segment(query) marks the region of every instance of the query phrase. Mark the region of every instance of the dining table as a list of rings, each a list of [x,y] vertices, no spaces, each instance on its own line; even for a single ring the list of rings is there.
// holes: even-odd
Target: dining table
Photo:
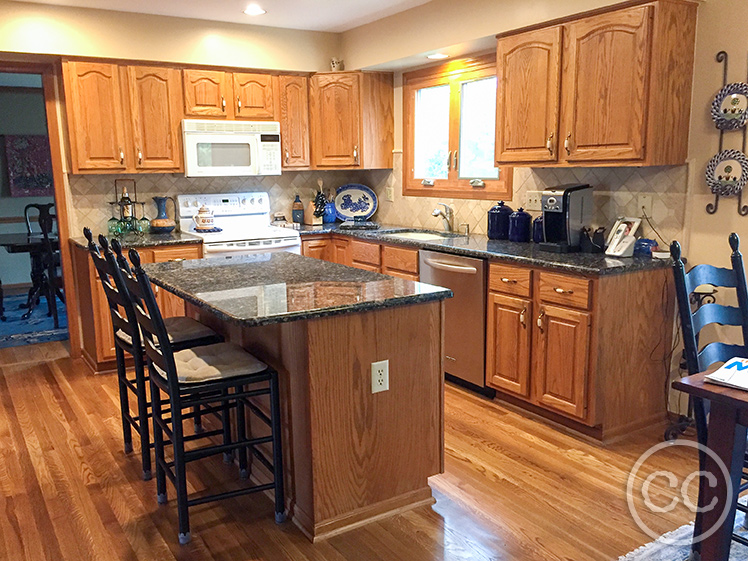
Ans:
[[[40,233],[36,234],[16,233],[2,233],[0,237],[0,244],[9,254],[29,253],[31,260],[31,281],[32,285],[29,290],[26,303],[21,305],[27,311],[22,315],[22,319],[28,319],[32,313],[41,295],[45,293],[45,275],[43,255],[46,249],[44,236]],[[49,239],[52,251],[59,251],[59,237],[50,234]],[[4,316],[4,310],[2,284],[2,279],[0,279],[0,316]]]

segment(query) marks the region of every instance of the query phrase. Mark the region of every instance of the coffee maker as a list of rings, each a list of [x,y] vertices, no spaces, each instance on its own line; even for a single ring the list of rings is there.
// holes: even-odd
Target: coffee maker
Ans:
[[[591,186],[586,184],[568,184],[554,187],[543,191],[541,200],[542,204],[543,218],[544,241],[538,245],[541,250],[550,251],[560,253],[579,251],[580,239],[582,228],[591,224],[593,210],[593,191]]]

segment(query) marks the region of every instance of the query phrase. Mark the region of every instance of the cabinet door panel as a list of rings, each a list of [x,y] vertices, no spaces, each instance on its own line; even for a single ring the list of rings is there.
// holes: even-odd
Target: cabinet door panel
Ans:
[[[532,302],[528,299],[512,297],[489,292],[488,304],[486,384],[502,391],[508,391],[523,397],[529,397],[531,328],[532,314]]]
[[[183,69],[185,115],[192,117],[217,117],[226,118],[231,116],[230,108],[234,105],[228,103],[230,85],[227,80],[226,73],[222,71],[199,70],[193,69]]]
[[[360,138],[360,75],[352,74],[326,74],[316,75],[311,78],[310,113],[312,128],[314,163],[318,166],[352,166],[359,165],[361,145]]]
[[[542,305],[536,323],[535,352],[538,360],[533,376],[533,391],[535,399],[538,403],[550,409],[583,419],[586,415],[590,328],[590,314],[553,306]]]
[[[644,159],[645,152],[648,96],[651,59],[651,29],[652,7],[644,6],[588,18],[568,25],[564,53],[564,79],[562,90],[564,101],[564,123],[562,144],[568,142],[563,154],[567,161],[629,160]]]
[[[496,159],[498,163],[539,162],[557,161],[558,157],[558,127],[560,96],[561,47],[562,28],[554,27],[499,39],[497,46],[497,124]]]
[[[283,168],[307,167],[311,165],[309,134],[309,107],[308,78],[301,76],[279,76],[280,90],[280,113],[281,139],[283,154]]]
[[[278,78],[268,74],[242,73],[233,73],[233,98],[235,119],[273,119],[275,115],[275,89],[274,84]]]
[[[180,130],[182,115],[182,84],[179,70],[171,68],[130,66],[127,68],[129,97],[133,129],[134,150],[133,159],[136,169],[155,170],[179,170],[182,166],[182,155]]]
[[[337,238],[332,240],[331,248],[332,254],[330,261],[340,264],[350,266],[351,264],[351,260],[349,248],[349,240],[345,239]]]
[[[328,251],[328,247],[331,243],[329,239],[319,239],[317,240],[302,240],[302,255],[318,259],[327,260]]]
[[[124,122],[124,110],[119,67],[114,64],[81,62],[66,62],[64,66],[67,110],[70,123],[73,171],[86,170],[126,170],[127,164],[125,151],[127,143]]]

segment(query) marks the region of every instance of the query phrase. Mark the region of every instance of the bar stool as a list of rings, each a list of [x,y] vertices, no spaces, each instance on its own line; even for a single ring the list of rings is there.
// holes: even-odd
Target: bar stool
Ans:
[[[276,371],[233,343],[222,343],[175,351],[148,277],[141,267],[139,253],[134,249],[129,250],[134,276],[125,279],[142,334],[149,368],[153,413],[158,502],[163,505],[167,501],[166,476],[175,486],[177,495],[180,545],[190,542],[189,507],[217,500],[273,489],[275,497],[275,519],[278,524],[285,520],[284,490],[283,485],[278,376]],[[186,464],[213,455],[238,453],[240,479],[247,479],[249,473],[247,455],[250,451],[273,475],[273,481],[216,494],[188,498],[186,480]],[[222,429],[185,436],[184,431],[185,410],[200,405],[205,413],[221,412]],[[246,409],[271,430],[268,436],[248,437],[246,433]],[[223,442],[185,450],[185,443],[223,434]],[[268,394],[270,402],[269,417],[249,399]],[[164,434],[171,440],[174,459],[166,462],[164,451]],[[236,441],[231,440],[231,417],[228,409],[236,409]],[[162,401],[162,391],[168,400],[170,407],[170,417],[165,416]],[[267,458],[260,445],[272,444],[272,459]]]
[[[132,428],[138,433],[140,440],[143,480],[150,480],[152,476],[150,451],[151,445],[149,421],[151,404],[147,392],[147,378],[145,374],[143,345],[134,310],[125,285],[120,268],[109,246],[108,240],[103,236],[98,236],[104,257],[94,242],[90,229],[84,227],[84,234],[88,242],[88,248],[106,297],[111,316],[114,338],[124,445],[125,454],[133,451],[132,438]],[[222,341],[222,337],[208,327],[191,318],[185,317],[176,317],[165,320],[171,329],[172,344],[178,349],[211,344]],[[126,369],[125,352],[132,356],[134,365],[135,379],[128,379]],[[135,396],[137,413],[134,417],[130,409],[130,391]],[[118,242],[114,239],[112,244],[120,249]]]

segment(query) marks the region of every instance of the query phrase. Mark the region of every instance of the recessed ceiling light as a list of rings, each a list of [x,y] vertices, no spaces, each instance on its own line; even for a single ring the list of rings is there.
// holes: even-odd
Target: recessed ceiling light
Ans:
[[[262,9],[258,4],[252,4],[248,5],[244,12],[246,15],[253,16],[257,16],[265,14],[266,10]]]
[[[435,53],[433,54],[427,55],[427,59],[438,60],[448,58],[448,55],[443,53]]]

